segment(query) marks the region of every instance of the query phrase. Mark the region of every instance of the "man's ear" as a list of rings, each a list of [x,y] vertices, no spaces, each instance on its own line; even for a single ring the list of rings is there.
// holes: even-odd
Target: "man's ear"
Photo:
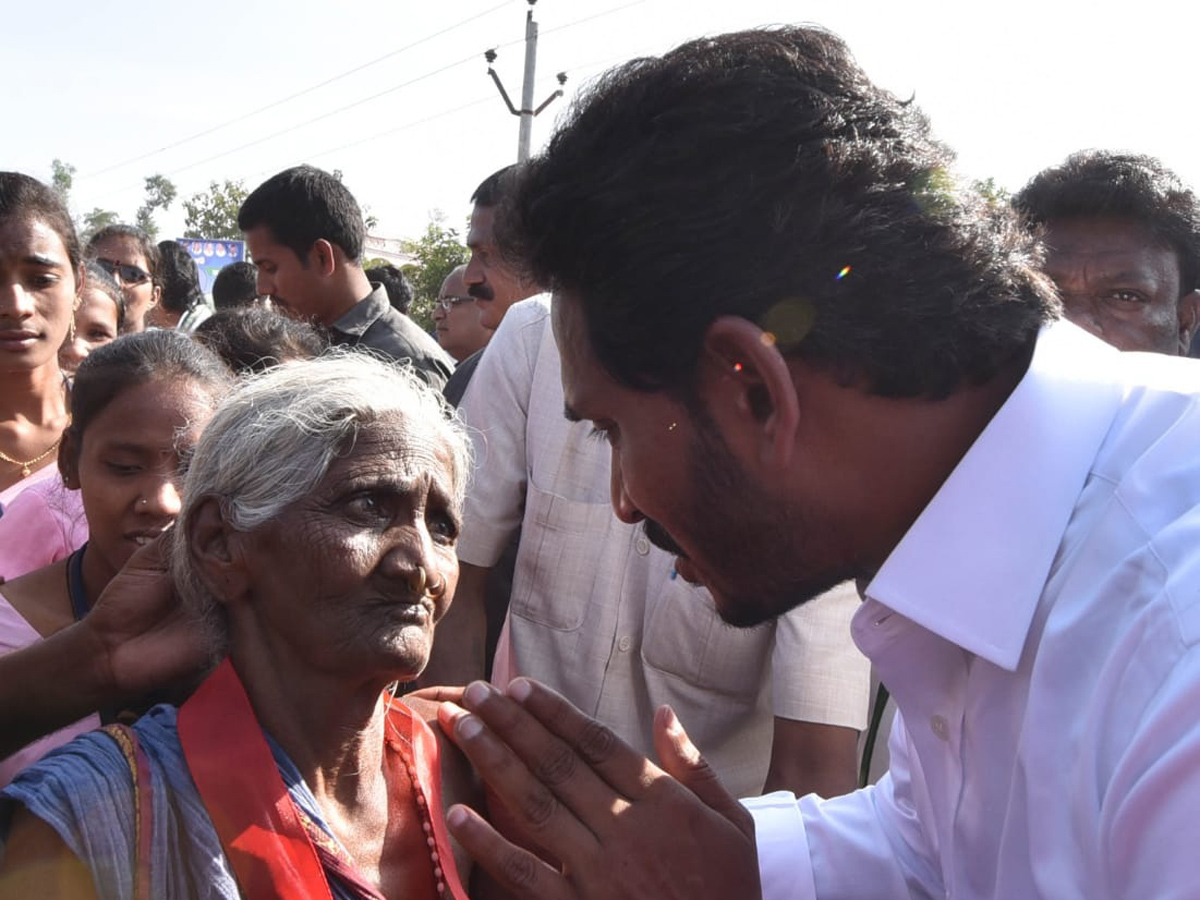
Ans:
[[[1180,355],[1188,356],[1192,340],[1200,323],[1200,290],[1194,290],[1180,297],[1178,309]]]
[[[784,469],[791,463],[799,421],[799,401],[791,370],[771,336],[749,320],[734,316],[723,316],[712,322],[705,335],[702,352],[699,389],[709,411],[722,427],[724,434],[743,444],[753,444],[752,450],[763,464]]]
[[[309,264],[316,267],[319,274],[326,277],[332,275],[336,268],[337,262],[334,245],[326,239],[318,239],[311,247],[308,254]]]
[[[236,603],[248,593],[249,584],[247,568],[244,563],[244,534],[233,529],[229,524],[217,498],[207,496],[190,510],[188,535],[189,551],[198,574],[212,595],[225,606]]]

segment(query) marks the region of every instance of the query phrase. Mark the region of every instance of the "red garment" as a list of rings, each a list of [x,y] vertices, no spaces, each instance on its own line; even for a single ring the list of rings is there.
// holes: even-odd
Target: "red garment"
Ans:
[[[178,712],[178,734],[191,773],[244,895],[249,900],[333,900],[326,872],[332,869],[368,898],[383,900],[382,895],[354,873],[352,866],[293,803],[235,670],[227,658]],[[429,726],[400,701],[393,701],[388,711],[390,729],[413,748],[410,769],[416,775],[414,798],[423,796],[446,891],[442,896],[467,900],[454,863],[442,815],[441,784],[437,740]]]

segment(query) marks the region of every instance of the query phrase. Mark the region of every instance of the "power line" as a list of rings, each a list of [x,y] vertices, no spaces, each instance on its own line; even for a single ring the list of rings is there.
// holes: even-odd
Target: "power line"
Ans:
[[[269,141],[375,100],[477,59],[477,52],[439,68],[427,72],[371,95],[327,111],[319,115],[226,150],[211,155],[183,166],[174,168],[164,174],[172,177],[197,167]],[[642,4],[646,0],[634,0],[628,3],[549,29],[547,33],[564,30]],[[113,191],[109,195],[136,189],[142,185],[141,181]],[[524,38],[519,38],[495,46],[505,48],[524,42]],[[239,121],[253,113],[234,121]],[[403,130],[406,126],[401,126],[398,130]]]
[[[218,131],[310,93],[414,48],[466,25],[509,5],[511,0],[504,1],[477,14],[363,64],[357,66],[268,104],[144,154],[80,176],[79,179],[95,177],[152,157]]]

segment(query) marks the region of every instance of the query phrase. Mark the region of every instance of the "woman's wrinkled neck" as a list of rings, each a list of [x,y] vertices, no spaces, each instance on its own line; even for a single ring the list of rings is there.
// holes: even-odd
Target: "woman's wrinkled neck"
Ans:
[[[387,703],[385,679],[352,681],[313,670],[305,665],[291,665],[281,662],[279,654],[232,639],[230,656],[261,727],[283,748],[323,808],[329,803],[351,808],[364,800],[383,784],[383,756]]]

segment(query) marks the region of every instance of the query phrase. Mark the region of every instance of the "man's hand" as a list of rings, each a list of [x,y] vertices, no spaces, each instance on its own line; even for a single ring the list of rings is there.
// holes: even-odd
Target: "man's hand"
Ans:
[[[169,569],[170,541],[172,534],[168,533],[137,551],[104,590],[93,608],[78,627],[85,628],[97,650],[95,661],[100,683],[108,686],[114,696],[124,699],[140,697],[198,677],[211,665],[211,651],[203,625],[182,607],[175,593]]]
[[[502,837],[476,813],[456,805],[447,817],[451,833],[501,885],[523,900],[592,900],[624,898],[751,900],[760,896],[752,818],[724,788],[690,741],[670,709],[662,707],[655,718],[655,743],[663,768],[654,765],[548,688],[526,679],[516,679],[504,694],[482,682],[471,683],[462,699],[468,711],[449,703],[442,707],[440,721],[507,809],[508,817],[529,839],[563,862],[560,871]]]

